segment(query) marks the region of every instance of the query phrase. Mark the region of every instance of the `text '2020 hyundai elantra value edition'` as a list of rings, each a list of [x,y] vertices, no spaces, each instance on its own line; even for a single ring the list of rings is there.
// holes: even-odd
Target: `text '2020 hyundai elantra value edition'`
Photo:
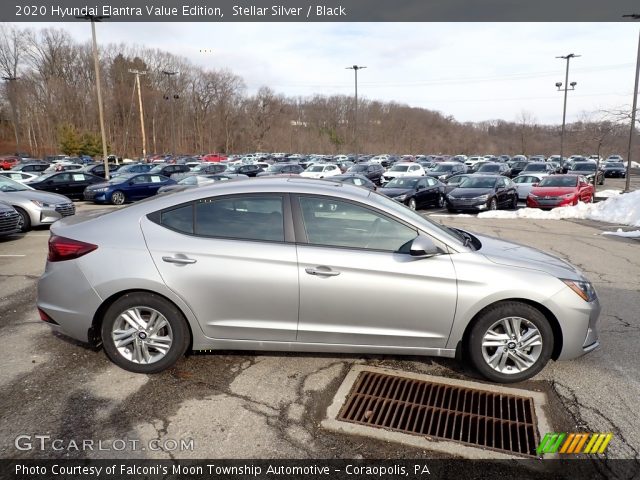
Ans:
[[[289,178],[266,178],[240,182],[226,182],[143,201],[111,213],[65,218],[51,226],[48,261],[38,285],[38,306],[41,318],[56,329],[80,341],[101,344],[111,360],[131,372],[154,373],[170,367],[189,350],[220,349],[403,354],[453,357],[463,352],[481,374],[495,382],[516,382],[539,373],[549,359],[574,359],[598,347],[596,323],[601,309],[595,291],[581,272],[563,260],[531,248],[439,225],[381,194],[339,182]],[[364,293],[370,298],[391,298],[395,301],[357,301]],[[249,289],[253,301],[245,300]]]

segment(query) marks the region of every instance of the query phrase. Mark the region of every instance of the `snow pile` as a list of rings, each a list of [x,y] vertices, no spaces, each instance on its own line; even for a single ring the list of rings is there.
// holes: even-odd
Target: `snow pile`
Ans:
[[[601,198],[608,198],[617,195],[621,194],[623,192],[620,190],[614,190],[610,189],[610,190],[597,191],[596,193],[596,197]]]
[[[602,235],[607,235],[624,237],[629,238],[640,238],[640,230],[632,231],[623,231],[622,229],[618,229],[616,232],[608,231],[602,232]]]
[[[596,203],[580,203],[575,206],[559,207],[549,211],[543,211],[538,209],[526,208],[515,211],[490,211],[479,213],[478,218],[498,218],[502,219],[525,218],[554,220],[569,219],[585,219],[640,227],[640,190],[632,192],[613,196],[602,202]]]

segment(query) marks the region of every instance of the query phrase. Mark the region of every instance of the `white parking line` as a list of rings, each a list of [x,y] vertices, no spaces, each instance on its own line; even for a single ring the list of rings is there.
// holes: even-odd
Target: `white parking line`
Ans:
[[[7,254],[9,255],[0,255],[0,257],[25,257],[26,255],[15,254],[13,255]]]

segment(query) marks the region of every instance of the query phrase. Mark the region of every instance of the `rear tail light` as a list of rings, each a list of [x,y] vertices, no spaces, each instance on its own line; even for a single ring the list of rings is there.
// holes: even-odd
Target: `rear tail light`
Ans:
[[[49,240],[48,261],[51,262],[63,261],[78,258],[97,249],[97,245],[92,244],[55,235],[52,235]]]
[[[42,321],[56,325],[59,325],[56,321],[51,318],[47,313],[42,310],[43,309],[38,308],[38,310],[40,317]]]

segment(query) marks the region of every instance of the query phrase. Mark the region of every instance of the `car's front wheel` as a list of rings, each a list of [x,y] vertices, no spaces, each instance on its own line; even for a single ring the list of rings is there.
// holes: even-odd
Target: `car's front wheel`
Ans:
[[[30,230],[31,228],[31,220],[29,214],[24,210],[21,208],[17,207],[15,208],[18,213],[20,217],[19,219],[18,226],[20,230],[20,232],[26,232]]]
[[[190,333],[183,315],[174,305],[158,295],[140,292],[126,294],[114,302],[104,314],[101,330],[101,337],[106,354],[115,364],[128,371],[148,374],[160,372],[174,365],[187,350],[190,339]]]
[[[417,206],[416,202],[414,198],[411,198],[408,202],[407,206],[412,210],[416,211]]]
[[[497,210],[497,202],[496,198],[492,198],[489,202],[488,207],[489,210]]]
[[[501,303],[489,308],[481,314],[471,329],[466,346],[469,350],[468,355],[473,365],[483,376],[495,382],[510,383],[522,381],[532,377],[541,371],[551,357],[554,341],[553,332],[548,321],[542,313],[531,305],[510,301]]]
[[[118,190],[111,194],[111,203],[115,205],[121,205],[125,203],[125,196],[123,192]]]

